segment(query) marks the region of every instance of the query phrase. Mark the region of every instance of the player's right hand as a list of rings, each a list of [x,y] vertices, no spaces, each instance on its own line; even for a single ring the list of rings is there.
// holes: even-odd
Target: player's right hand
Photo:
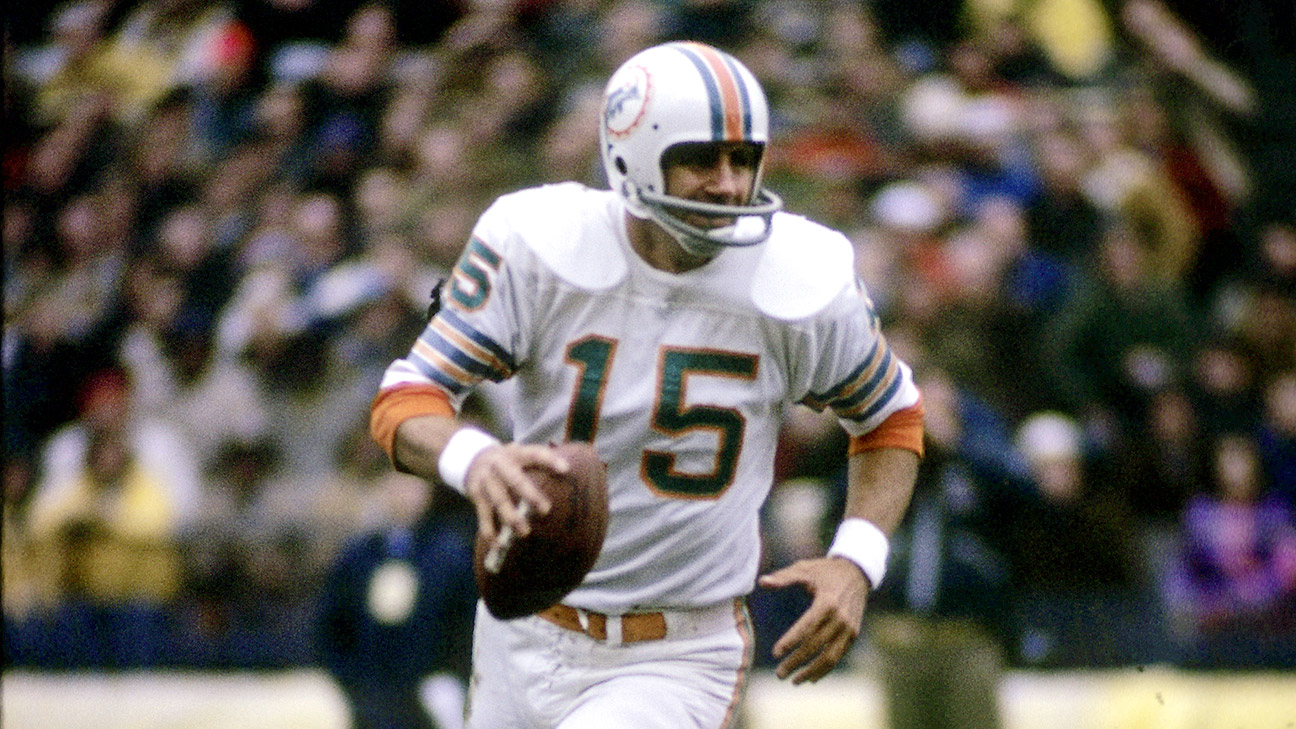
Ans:
[[[568,472],[570,465],[549,446],[509,443],[486,448],[473,459],[466,474],[465,493],[475,507],[479,533],[492,542],[507,524],[516,536],[524,537],[531,531],[526,512],[542,516],[548,513],[551,507],[550,501],[526,474],[525,469],[533,467],[545,468],[559,474]],[[529,510],[520,508],[523,502],[529,504]]]

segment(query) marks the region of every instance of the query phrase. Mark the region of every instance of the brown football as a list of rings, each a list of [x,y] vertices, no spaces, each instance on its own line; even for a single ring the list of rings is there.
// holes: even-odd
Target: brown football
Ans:
[[[560,475],[541,468],[530,468],[526,472],[553,503],[550,512],[542,517],[532,514],[530,518],[531,532],[525,537],[513,538],[495,572],[486,569],[492,545],[479,534],[475,542],[474,571],[479,593],[491,614],[500,619],[513,619],[537,613],[555,604],[578,586],[592,567],[603,545],[608,519],[606,467],[590,444],[573,442],[554,446],[571,465],[568,473]]]

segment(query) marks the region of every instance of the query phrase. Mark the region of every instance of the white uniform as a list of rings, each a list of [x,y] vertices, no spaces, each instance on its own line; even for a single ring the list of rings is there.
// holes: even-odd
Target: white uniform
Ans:
[[[918,396],[907,367],[888,351],[865,297],[855,281],[849,244],[840,234],[796,216],[779,213],[770,239],[761,246],[729,250],[699,269],[678,276],[650,268],[629,249],[620,197],[567,182],[503,196],[483,216],[443,298],[444,306],[407,358],[392,365],[383,384],[431,379],[459,399],[481,378],[517,377],[512,414],[517,442],[543,443],[590,439],[608,464],[611,519],[603,552],[584,584],[564,602],[608,614],[646,608],[703,606],[747,594],[753,587],[758,561],[758,511],[770,488],[776,440],[785,406],[797,402],[833,406],[852,435],[868,431],[896,410],[916,404]]]
[[[699,269],[676,275],[651,268],[631,250],[626,232],[624,201],[616,194],[565,182],[502,196],[483,214],[443,296],[443,307],[407,356],[388,368],[383,388],[409,382],[438,384],[458,403],[480,379],[517,378],[511,414],[514,440],[533,444],[588,439],[608,465],[610,520],[603,551],[584,583],[562,602],[573,607],[612,615],[652,609],[688,610],[722,605],[753,590],[759,558],[758,512],[770,489],[776,443],[785,408],[794,403],[833,408],[847,432],[859,436],[919,399],[909,369],[888,349],[866,295],[855,278],[850,244],[841,234],[789,213],[776,214],[770,238],[762,245],[728,250]]]

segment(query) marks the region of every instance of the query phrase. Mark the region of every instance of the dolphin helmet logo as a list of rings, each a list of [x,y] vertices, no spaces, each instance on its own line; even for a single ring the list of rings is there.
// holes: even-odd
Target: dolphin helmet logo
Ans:
[[[607,133],[614,138],[622,138],[632,133],[644,116],[651,97],[651,81],[646,69],[640,66],[635,66],[624,70],[618,79],[614,79],[605,98],[604,122]]]
[[[613,91],[609,96],[607,114],[609,119],[621,113],[626,103],[633,100],[642,99],[642,94],[641,89],[637,86],[629,85]]]

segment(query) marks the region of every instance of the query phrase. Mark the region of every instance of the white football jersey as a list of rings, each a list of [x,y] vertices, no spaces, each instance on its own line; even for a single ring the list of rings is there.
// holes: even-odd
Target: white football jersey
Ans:
[[[641,609],[700,607],[747,594],[754,586],[760,550],[758,512],[770,489],[777,438],[786,407],[794,403],[833,408],[847,432],[858,436],[919,399],[909,368],[890,352],[863,288],[856,281],[850,244],[842,235],[796,215],[778,213],[769,239],[759,246],[729,249],[699,269],[676,275],[651,268],[630,249],[621,197],[568,182],[501,196],[482,216],[442,295],[443,306],[406,357],[388,368],[383,388],[407,382],[435,383],[457,403],[482,379],[516,378],[510,414],[516,441],[541,444],[575,440],[590,441],[608,465],[610,521],[602,554],[582,585],[564,603],[609,614]]]

